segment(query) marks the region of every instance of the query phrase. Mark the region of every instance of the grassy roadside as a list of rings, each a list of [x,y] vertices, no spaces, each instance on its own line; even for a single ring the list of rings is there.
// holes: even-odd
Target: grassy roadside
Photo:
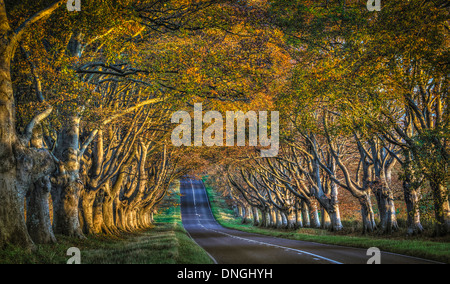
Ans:
[[[38,245],[36,251],[29,253],[19,248],[10,246],[0,251],[0,264],[65,264],[70,257],[65,254],[70,247],[80,248],[82,264],[212,264],[212,261],[205,251],[192,240],[182,226],[181,219],[180,206],[173,206],[179,203],[179,184],[175,184],[165,206],[164,210],[159,214],[155,216],[155,227],[144,231],[132,233],[123,233],[119,236],[91,236],[83,240],[57,235],[58,243],[50,245]]]
[[[446,263],[450,263],[450,245],[449,238],[441,239],[432,239],[425,236],[413,237],[407,237],[401,233],[392,236],[368,235],[363,235],[359,233],[335,233],[321,229],[303,228],[295,230],[285,230],[257,227],[250,224],[243,224],[242,220],[234,217],[234,212],[228,207],[223,199],[206,183],[205,184],[210,201],[213,213],[218,222],[223,226],[234,229],[284,238],[322,243],[364,248],[377,247],[381,250],[396,253],[434,260]]]

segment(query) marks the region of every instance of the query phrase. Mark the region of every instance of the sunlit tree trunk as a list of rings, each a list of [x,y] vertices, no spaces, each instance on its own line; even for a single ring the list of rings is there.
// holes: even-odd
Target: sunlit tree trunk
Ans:
[[[78,208],[79,204],[80,193],[83,188],[83,185],[79,177],[80,164],[79,151],[79,129],[80,117],[71,115],[65,123],[61,133],[58,136],[58,144],[55,151],[55,155],[60,161],[59,167],[52,191],[54,218],[53,225],[54,233],[84,238],[80,225],[79,218],[79,212]]]
[[[303,221],[302,212],[300,208],[296,207],[295,213],[296,225],[297,228],[302,228],[303,226]]]
[[[305,227],[311,227],[309,209],[307,205],[303,200],[301,203],[301,210],[302,222]]]
[[[81,216],[81,220],[83,225],[83,232],[86,234],[95,234],[96,232],[94,226],[94,219],[93,206],[96,194],[94,191],[90,191],[85,189],[82,192],[80,199]]]
[[[334,231],[338,231],[342,229],[343,227],[341,220],[340,213],[340,211],[338,199],[338,186],[333,181],[331,184],[331,199],[330,197],[331,205],[332,209],[328,211],[329,215],[330,215],[331,221],[332,230]]]
[[[322,228],[326,229],[328,230],[332,228],[331,221],[331,219],[327,211],[323,208],[321,208],[321,220]]]
[[[123,231],[127,231],[128,229],[126,224],[125,207],[120,201],[116,201],[116,222],[115,220],[116,227]]]
[[[136,208],[132,208],[134,209],[130,210],[130,215],[129,213],[130,221],[130,227],[131,227],[133,231],[138,228],[139,228],[137,221],[137,210]]]
[[[252,222],[249,220],[252,220],[252,210],[251,206],[248,205],[245,207],[246,211],[246,216],[245,220],[246,218],[245,222]]]
[[[95,198],[93,205],[93,222],[95,233],[102,233],[103,223],[103,210],[104,194],[103,189],[101,189],[96,193]]]
[[[102,222],[103,231],[107,231],[111,234],[117,234],[118,232],[116,225],[114,221],[115,216],[114,211],[114,199],[110,197],[112,196],[106,195],[102,204],[103,208],[102,210],[103,216],[103,224]]]
[[[279,213],[276,209],[273,209],[273,214],[272,214],[274,222],[273,226],[276,228],[280,228],[281,226],[281,222],[280,218]]]
[[[105,199],[103,205],[103,212],[104,224],[112,234],[118,234],[120,230],[123,226],[122,219],[122,213],[119,213],[119,208],[121,211],[121,203],[119,199],[119,193],[122,187],[122,184],[124,180],[125,175],[125,171],[120,171],[116,178],[115,178],[110,190],[109,190],[105,196]]]
[[[311,227],[316,228],[320,228],[321,226],[320,219],[317,206],[314,202],[310,202],[312,203],[308,204],[308,207],[310,211],[311,221]]]

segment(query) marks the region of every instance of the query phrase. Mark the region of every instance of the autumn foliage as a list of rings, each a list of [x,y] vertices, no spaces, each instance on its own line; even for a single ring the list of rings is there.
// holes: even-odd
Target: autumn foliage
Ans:
[[[2,36],[0,103],[6,106],[0,113],[0,156],[5,162],[0,168],[0,247],[11,242],[32,248],[34,243],[56,242],[55,233],[83,238],[87,234],[112,234],[151,227],[153,214],[166,194],[171,182],[186,175],[213,175],[216,186],[228,195],[232,204],[253,213],[255,224],[286,226],[313,226],[342,230],[341,218],[361,220],[364,231],[392,232],[398,229],[398,214],[402,211],[410,234],[423,232],[424,200],[431,200],[426,213],[432,212],[437,234],[448,234],[450,223],[448,195],[449,123],[448,4],[444,1],[384,1],[381,12],[368,12],[365,1],[231,0],[150,0],[82,1],[81,12],[68,12],[63,1],[0,1],[0,32]],[[194,103],[203,103],[203,111],[280,111],[280,151],[277,157],[262,159],[259,154],[261,147],[174,147],[171,142],[171,114],[181,110],[192,111]],[[14,228],[9,224],[18,219]]]

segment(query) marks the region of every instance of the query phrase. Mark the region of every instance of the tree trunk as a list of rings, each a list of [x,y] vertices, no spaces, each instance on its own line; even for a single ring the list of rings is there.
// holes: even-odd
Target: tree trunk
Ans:
[[[317,200],[322,208],[322,217],[323,227],[330,230],[335,231],[342,230],[343,227],[341,221],[338,200],[337,185],[334,183],[332,183],[331,188],[330,199],[325,195],[317,196]]]
[[[276,223],[275,227],[278,228],[282,228],[283,226],[283,222],[281,214],[279,210],[278,209],[274,209],[274,213],[276,221]]]
[[[331,187],[331,196],[330,200],[331,210],[328,210],[328,214],[330,215],[331,221],[332,230],[335,231],[339,231],[343,229],[343,226],[341,221],[339,205],[338,198],[338,187],[336,183],[332,182]]]
[[[288,213],[287,218],[288,225],[288,229],[295,229],[296,227],[296,223],[295,214],[294,210],[290,210]]]
[[[280,209],[281,224],[282,228],[287,229],[289,225],[288,222],[288,220],[287,215],[285,211],[281,211]]]
[[[149,225],[155,224],[154,223],[154,214],[158,213],[157,212],[157,210],[151,210],[151,212],[149,214],[149,223],[150,221]]]
[[[270,210],[266,210],[264,214],[265,218],[265,227],[267,228],[271,227],[273,223],[272,216]]]
[[[366,194],[359,198],[359,200],[361,207],[361,211],[363,226],[363,233],[372,232],[375,230],[376,226],[374,215],[372,208],[372,205],[370,199],[370,195]]]
[[[261,223],[259,225],[263,227],[268,227],[269,220],[268,219],[268,214],[266,210],[261,210]]]
[[[153,212],[155,212],[155,208],[152,206],[147,206],[143,208],[142,208],[140,212],[140,218],[142,227],[145,229],[151,228],[153,225]]]
[[[88,234],[94,234],[96,233],[94,227],[94,219],[93,206],[96,194],[95,195],[95,191],[85,190],[83,190],[81,196],[80,201],[81,217],[83,233]]]
[[[374,183],[374,193],[376,197],[380,218],[380,228],[382,233],[390,233],[394,231],[398,230],[398,226],[396,216],[394,200],[392,191],[384,181],[384,175],[379,175]]]
[[[259,226],[260,224],[259,212],[257,208],[256,207],[252,207],[253,217],[253,225],[255,226]]]
[[[321,211],[322,226],[324,229],[331,230],[332,228],[331,220],[330,216],[325,208],[324,209],[322,206]]]
[[[238,210],[238,216],[239,218],[243,218],[244,216],[244,212],[243,214],[244,208],[240,205],[237,206]]]
[[[83,184],[79,178],[80,163],[79,152],[79,127],[80,119],[77,115],[68,118],[61,132],[58,136],[58,144],[55,150],[55,155],[60,161],[59,167],[52,191],[54,218],[53,226],[55,233],[82,238],[84,238],[80,225],[79,218],[79,212],[78,207],[79,203],[80,193],[83,188]]]
[[[138,228],[137,219],[137,210],[135,208],[131,208],[133,209],[129,210],[129,222],[131,229],[131,231],[133,231]]]
[[[252,209],[250,205],[248,205],[245,207],[246,213],[246,224],[247,222],[250,223],[253,217],[252,216]]]
[[[28,233],[25,220],[24,211],[25,196],[34,183],[38,180],[51,172],[54,168],[53,162],[47,151],[30,149],[18,138],[16,131],[14,99],[10,70],[10,63],[13,57],[18,38],[14,37],[8,23],[4,1],[2,0],[0,2],[0,162],[0,248],[7,244],[12,244],[19,245],[28,249],[33,249],[34,245],[31,238]]]
[[[414,235],[422,233],[424,229],[420,221],[420,215],[419,206],[420,196],[419,189],[414,188],[411,182],[411,178],[409,174],[406,174],[405,179],[403,182],[403,188],[406,207],[407,215],[407,235]]]
[[[26,202],[27,206],[26,215],[27,216],[26,221],[28,231],[35,244],[43,244],[56,243],[56,239],[53,231],[50,217],[49,204],[51,185],[49,176],[46,176],[34,183],[34,187],[28,194]]]
[[[311,225],[310,221],[310,217],[308,207],[304,201],[302,201],[301,206],[301,212],[303,224],[306,227],[310,227]]]
[[[128,231],[132,232],[136,227],[135,220],[135,213],[134,208],[127,208],[125,212],[126,228],[127,226]]]
[[[308,206],[310,210],[310,216],[312,216],[311,221],[311,226],[314,228],[320,228],[321,226],[320,220],[318,212],[317,205],[316,204],[311,202]]]
[[[118,234],[118,230],[115,223],[114,218],[115,220],[114,213],[114,199],[109,196],[105,196],[103,204],[103,230],[106,231],[106,230],[111,234]]]
[[[270,226],[272,227],[276,227],[277,223],[277,218],[275,210],[272,207],[269,212],[270,220],[269,218],[270,222]]]
[[[49,7],[40,11],[22,23],[14,32],[9,25],[4,0],[0,0],[0,162],[0,248],[7,244],[19,245],[32,250],[34,245],[27,231],[24,213],[24,199],[27,192],[35,182],[54,171],[54,164],[48,151],[29,149],[29,137],[25,136],[23,140],[19,139],[16,132],[15,109],[13,91],[10,70],[11,64],[17,45],[25,31],[36,22],[48,16],[62,4],[62,0],[56,2]],[[29,131],[33,131],[33,126],[40,121],[34,119]],[[41,116],[41,120],[47,116]]]
[[[437,236],[442,236],[446,235],[450,233],[450,215],[449,196],[449,192],[447,188],[443,184],[437,183],[432,180],[430,182],[430,186],[432,190],[434,202],[434,206],[435,216],[436,221],[435,232]]]
[[[149,208],[143,207],[145,208],[141,208],[139,212],[139,219],[140,225],[142,228],[143,229],[147,229],[151,227],[152,225],[150,218],[152,214],[153,210],[150,206]]]
[[[103,208],[104,194],[102,189],[101,189],[96,193],[93,205],[93,218],[94,232],[98,234],[102,233],[103,221]]]
[[[414,184],[418,184],[416,175],[414,174],[412,164],[411,158],[412,154],[408,151],[405,151],[405,159],[402,166],[404,172],[403,185],[403,190],[407,213],[407,235],[414,235],[422,233],[424,229],[420,221],[420,216],[419,203],[421,196],[419,187]]]
[[[302,217],[302,213],[300,208],[296,207],[295,213],[296,225],[297,228],[302,228],[303,226]]]
[[[81,189],[80,185],[76,182],[72,182],[64,186],[58,186],[52,190],[53,210],[53,229],[56,234],[61,234],[80,238],[84,238],[80,225],[78,211],[79,197],[79,193]]]
[[[124,216],[124,209],[120,201],[115,201],[116,205],[115,214],[116,218],[115,219],[115,223],[116,227],[120,230],[125,231]]]
[[[329,213],[331,220],[331,226],[332,231],[339,231],[343,229],[343,226],[341,221],[339,207],[336,207],[334,211],[330,213]]]
[[[11,43],[10,29],[7,18],[4,1],[0,1],[0,162],[0,248],[9,243],[16,244],[28,248],[33,248],[33,243],[27,231],[24,216],[24,198],[27,189],[18,184],[18,162],[14,153],[14,144],[18,142],[15,130],[14,107],[14,102],[13,91],[10,73],[10,63],[13,57],[14,49]]]

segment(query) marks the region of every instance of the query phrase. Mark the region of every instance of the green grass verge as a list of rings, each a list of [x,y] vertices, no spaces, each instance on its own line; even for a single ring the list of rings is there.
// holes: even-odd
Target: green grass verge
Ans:
[[[192,240],[182,226],[180,209],[179,205],[179,185],[176,183],[163,211],[155,217],[155,227],[144,231],[132,233],[123,233],[119,236],[90,236],[83,240],[57,235],[58,244],[37,245],[36,250],[31,253],[17,247],[9,246],[0,250],[0,264],[65,264],[70,257],[65,254],[70,247],[80,248],[82,264],[212,264],[213,262],[206,252]]]
[[[450,263],[450,246],[449,237],[441,238],[431,238],[425,235],[423,236],[407,237],[404,232],[400,232],[387,236],[374,234],[364,235],[358,232],[353,229],[342,232],[332,232],[323,229],[303,228],[295,230],[284,230],[268,228],[256,227],[249,223],[243,224],[241,218],[236,218],[233,211],[228,206],[223,198],[217,195],[216,191],[205,181],[205,185],[209,197],[213,213],[218,222],[225,227],[255,233],[284,238],[330,244],[363,248],[376,247],[383,251],[391,252],[434,260],[446,263]]]

